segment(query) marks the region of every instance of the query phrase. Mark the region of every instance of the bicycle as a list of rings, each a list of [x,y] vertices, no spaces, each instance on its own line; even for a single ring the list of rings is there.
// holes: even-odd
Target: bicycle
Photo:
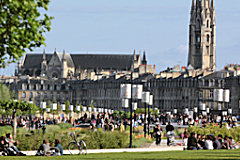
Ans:
[[[86,155],[87,153],[86,144],[81,138],[78,143],[77,138],[78,137],[80,136],[78,134],[77,137],[75,132],[72,133],[70,135],[73,139],[75,141],[71,141],[68,145],[68,149],[71,155],[72,154],[73,156],[74,152],[76,154],[80,154],[78,155],[82,154]]]

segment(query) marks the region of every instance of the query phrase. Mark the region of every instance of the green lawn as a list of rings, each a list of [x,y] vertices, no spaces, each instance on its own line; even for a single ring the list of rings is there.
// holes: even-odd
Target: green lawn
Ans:
[[[0,159],[7,160],[13,159],[23,160],[27,159],[31,160],[48,159],[69,160],[86,159],[105,160],[113,159],[117,160],[118,159],[122,160],[133,159],[185,159],[224,159],[231,160],[240,159],[240,150],[216,150],[212,151],[178,151],[158,152],[153,152],[133,153],[110,153],[92,154],[84,155],[76,156],[78,155],[72,156],[68,155],[64,156],[52,157],[37,157],[33,156],[21,157],[1,157]]]

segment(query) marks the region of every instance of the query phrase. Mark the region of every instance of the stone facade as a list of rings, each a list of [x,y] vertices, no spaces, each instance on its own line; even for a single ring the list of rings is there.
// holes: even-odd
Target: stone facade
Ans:
[[[81,79],[79,80],[89,79],[93,80],[100,79],[105,76],[108,76],[112,74],[117,74],[121,73],[125,74],[129,73],[133,70],[140,75],[147,73],[155,73],[155,68],[147,64],[146,55],[145,50],[142,57],[141,52],[138,54],[135,53],[135,49],[133,54],[68,54],[63,51],[63,53],[59,53],[55,50],[53,54],[46,54],[45,51],[41,54],[27,54],[24,58],[23,63],[19,62],[18,65],[18,69],[15,74],[17,76],[44,77],[48,79]]]
[[[55,50],[54,54],[40,54],[34,55],[30,54],[26,55],[23,64],[19,62],[15,77],[0,77],[1,82],[7,85],[14,94],[15,98],[27,101],[33,101],[38,105],[43,101],[55,101],[59,103],[64,103],[67,101],[74,105],[81,104],[86,106],[92,103],[96,107],[119,110],[126,110],[122,105],[120,94],[120,88],[121,84],[126,83],[143,84],[144,90],[148,90],[152,93],[154,98],[152,107],[160,109],[161,112],[165,111],[171,112],[175,109],[182,113],[187,107],[191,112],[196,106],[200,114],[208,108],[211,114],[218,115],[231,108],[234,115],[239,115],[240,111],[240,69],[239,65],[231,65],[227,66],[222,70],[216,71],[215,54],[216,31],[214,1],[206,0],[193,0],[191,12],[188,67],[175,66],[160,72],[159,74],[155,74],[155,66],[148,65],[146,59],[146,53],[144,52],[142,57],[134,52],[128,55],[107,55],[75,54],[57,53]],[[144,104],[138,101],[138,107],[144,107]],[[129,77],[134,77],[131,81]]]
[[[216,68],[216,32],[215,13],[214,0],[201,0],[193,0],[192,2],[191,15],[189,29],[189,46],[188,65],[190,65],[195,69],[200,69],[215,70]]]

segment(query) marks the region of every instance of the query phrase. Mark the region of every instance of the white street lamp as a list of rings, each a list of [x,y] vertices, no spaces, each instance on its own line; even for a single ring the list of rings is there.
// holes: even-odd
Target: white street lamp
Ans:
[[[66,105],[65,104],[61,104],[61,110],[64,111],[66,109]]]
[[[51,108],[53,110],[57,110],[57,103],[52,103]]]
[[[41,102],[40,105],[41,109],[46,109],[46,102]]]
[[[80,111],[80,106],[76,106],[76,111],[80,112],[78,111]]]
[[[69,110],[72,111],[73,111],[74,106],[73,105],[69,105]]]

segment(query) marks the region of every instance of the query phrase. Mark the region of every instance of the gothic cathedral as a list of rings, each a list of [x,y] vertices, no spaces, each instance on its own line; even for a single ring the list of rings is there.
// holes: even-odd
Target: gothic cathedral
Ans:
[[[191,14],[189,30],[189,45],[188,66],[192,65],[191,66],[195,69],[199,69],[213,71],[216,69],[216,32],[215,13],[214,0],[193,0],[192,3]]]

